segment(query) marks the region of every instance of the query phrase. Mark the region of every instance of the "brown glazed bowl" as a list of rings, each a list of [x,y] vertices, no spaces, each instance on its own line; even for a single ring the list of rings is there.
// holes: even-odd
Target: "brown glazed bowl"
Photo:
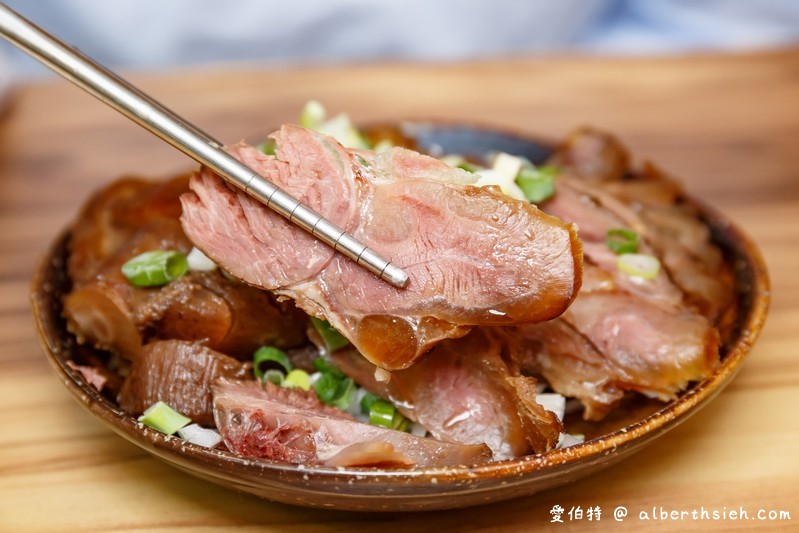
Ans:
[[[769,285],[765,265],[756,245],[734,225],[712,209],[700,205],[703,217],[735,273],[738,314],[723,347],[722,364],[711,376],[687,389],[677,400],[664,404],[641,399],[623,405],[605,421],[587,425],[579,420],[566,420],[567,430],[586,434],[586,443],[541,454],[471,467],[397,470],[315,467],[249,459],[219,450],[209,450],[147,428],[85,382],[67,363],[81,350],[91,350],[78,345],[66,329],[61,314],[61,295],[70,288],[65,268],[69,231],[56,238],[35,274],[32,287],[32,303],[42,347],[63,383],[79,403],[120,435],[168,463],[200,478],[276,501],[304,506],[367,511],[408,511],[459,508],[524,496],[573,481],[620,461],[666,433],[711,401],[735,377],[765,321],[769,299]],[[520,135],[477,126],[411,122],[389,127],[423,151],[435,153],[457,153],[477,157],[498,150],[525,156],[534,162],[541,162],[552,150],[547,145]]]

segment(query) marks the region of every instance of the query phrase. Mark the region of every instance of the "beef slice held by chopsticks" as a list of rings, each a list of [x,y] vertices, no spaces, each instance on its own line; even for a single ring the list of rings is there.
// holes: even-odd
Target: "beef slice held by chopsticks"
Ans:
[[[267,155],[242,143],[229,149],[237,158],[406,271],[411,281],[405,289],[394,288],[241,192],[230,188],[206,167],[191,179],[191,192],[183,195],[182,227],[190,239],[225,270],[243,281],[294,300],[301,309],[316,317],[325,318],[374,364],[389,370],[405,368],[439,341],[464,336],[473,326],[533,323],[555,318],[567,308],[581,286],[582,250],[574,226],[544,213],[531,204],[510,198],[494,188],[474,186],[474,175],[404,148],[392,148],[379,153],[346,149],[330,137],[289,124],[273,135],[277,145],[276,156]]]

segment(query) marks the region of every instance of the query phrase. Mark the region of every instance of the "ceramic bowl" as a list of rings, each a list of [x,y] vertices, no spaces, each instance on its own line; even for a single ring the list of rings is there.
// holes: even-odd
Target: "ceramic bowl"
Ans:
[[[703,218],[736,274],[737,315],[729,336],[725,339],[722,364],[711,376],[687,389],[678,399],[665,405],[642,399],[625,405],[601,424],[574,423],[588,438],[582,444],[541,454],[471,467],[398,470],[315,467],[244,458],[225,451],[206,449],[145,427],[89,385],[67,363],[82,349],[67,331],[61,315],[61,295],[70,288],[65,266],[69,230],[55,240],[36,271],[32,287],[33,311],[44,351],[64,385],[83,407],[123,437],[175,467],[218,484],[280,502],[304,506],[367,511],[408,511],[458,508],[524,496],[567,483],[610,466],[666,434],[717,396],[738,372],[764,322],[769,301],[768,278],[763,260],[755,244],[728,220],[709,207],[699,205]],[[478,157],[497,150],[522,155],[534,162],[542,161],[552,151],[548,145],[524,136],[490,128],[467,125],[408,122],[388,128],[422,150],[433,153],[457,153]]]

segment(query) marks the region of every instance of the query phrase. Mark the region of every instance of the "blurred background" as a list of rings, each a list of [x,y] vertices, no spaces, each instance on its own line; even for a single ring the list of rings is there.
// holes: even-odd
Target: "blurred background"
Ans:
[[[113,68],[145,70],[237,62],[259,62],[274,66],[386,61],[460,61],[507,56],[552,53],[664,54],[717,50],[741,50],[777,47],[799,42],[799,0],[298,0],[236,0],[227,2],[207,0],[11,0],[5,3],[63,40]],[[8,45],[1,49],[5,75],[20,79],[49,75],[45,68]]]

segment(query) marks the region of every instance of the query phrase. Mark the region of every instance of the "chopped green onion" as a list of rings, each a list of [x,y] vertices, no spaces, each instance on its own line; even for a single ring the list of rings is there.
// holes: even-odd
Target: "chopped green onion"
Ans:
[[[211,429],[205,428],[197,424],[192,424],[179,429],[178,432],[179,436],[185,440],[191,443],[208,448],[215,448],[222,440],[222,438],[218,431]]]
[[[476,173],[478,178],[475,185],[479,187],[494,186],[498,186],[503,193],[518,200],[526,200],[524,193],[520,187],[515,183],[515,175],[507,175],[497,171],[493,169],[479,169]]]
[[[327,359],[324,357],[317,357],[312,363],[313,368],[321,373],[334,373],[342,377],[345,375]]]
[[[394,420],[392,422],[392,428],[398,431],[407,432],[411,423],[411,421],[400,413],[398,410],[395,414]]]
[[[370,424],[384,427],[401,431],[406,431],[408,427],[409,423],[408,419],[403,416],[392,403],[379,399],[372,403],[369,413]]]
[[[361,133],[355,127],[346,113],[341,113],[324,122],[320,127],[316,128],[319,132],[332,137],[344,146],[349,148],[360,149],[370,149],[369,145]]]
[[[285,373],[289,373],[294,368],[285,352],[277,348],[269,346],[264,346],[255,351],[253,358],[253,371],[256,378],[263,381],[264,375],[263,364],[269,362],[275,363],[283,369]]]
[[[529,166],[529,161],[523,158],[509,154],[505,152],[499,152],[494,155],[492,165],[492,169],[500,175],[505,177],[511,181],[515,180],[521,170],[525,165]]]
[[[454,167],[467,160],[462,155],[458,154],[447,154],[440,157],[439,160],[443,162],[452,167]]]
[[[423,437],[427,436],[428,432],[426,428],[418,422],[410,422],[409,426],[407,431],[413,435],[419,437]]]
[[[345,375],[336,367],[329,361],[323,357],[318,357],[312,362],[313,368],[321,373],[332,373],[341,378]]]
[[[393,147],[395,145],[388,139],[381,139],[373,145],[372,150],[377,153],[379,153]]]
[[[370,424],[391,428],[393,423],[394,416],[396,413],[396,408],[393,404],[381,399],[373,401],[369,411],[369,416]]]
[[[369,414],[372,406],[376,401],[381,400],[379,396],[367,391],[363,396],[360,403],[361,410],[363,414]]]
[[[558,168],[550,166],[532,167],[534,166],[523,166],[516,177],[516,184],[520,187],[528,201],[536,204],[544,201],[552,197],[555,193],[554,182],[554,178],[559,172]]]
[[[466,160],[454,166],[468,172],[475,173],[480,170],[481,167],[470,162]]]
[[[275,156],[277,147],[277,143],[273,138],[269,138],[257,147],[260,151],[266,155],[270,155]]]
[[[606,236],[606,244],[610,250],[617,254],[637,253],[638,245],[639,236],[635,231],[622,228],[608,230]]]
[[[525,196],[522,190],[516,183],[516,177],[523,165],[528,163],[525,159],[502,152],[498,152],[494,156],[491,168],[477,168],[474,173],[478,176],[475,184],[479,187],[494,186],[498,186],[504,194],[519,200],[525,200]]]
[[[319,102],[315,100],[308,100],[302,110],[299,118],[299,122],[302,127],[309,129],[317,130],[322,126],[326,117],[326,111],[323,105]]]
[[[191,420],[173,409],[164,402],[158,401],[147,409],[138,419],[142,423],[163,433],[171,435],[192,422]]]
[[[482,168],[468,161],[466,158],[459,154],[450,154],[443,156],[439,159],[445,163],[452,167],[458,168],[474,173]]]
[[[625,253],[618,256],[617,261],[617,267],[624,272],[632,276],[639,277],[645,279],[654,279],[658,275],[660,268],[660,263],[658,259],[652,255],[642,254]]]
[[[389,402],[356,386],[354,380],[346,375],[327,359],[323,357],[317,357],[313,362],[313,366],[318,372],[309,378],[317,397],[324,403],[352,413],[360,407],[361,412],[371,416],[373,406],[378,402],[390,406],[378,405],[375,416],[378,421],[382,412],[393,409],[392,413],[384,423],[377,424],[405,431],[410,422]],[[285,378],[288,382],[291,374]]]
[[[170,250],[157,250],[143,253],[127,261],[121,268],[122,273],[134,286],[143,287],[162,286],[183,275],[188,270],[188,263],[185,255],[178,251]]]
[[[334,405],[344,410],[348,409],[353,400],[355,391],[355,384],[352,378],[348,377],[323,357],[319,357],[313,361],[314,368],[319,372],[318,376],[313,383],[314,390],[321,401],[329,405]]]
[[[352,403],[356,392],[356,387],[353,379],[348,377],[339,382],[335,392],[336,397],[332,404],[342,410],[347,410]]]
[[[283,386],[285,379],[286,375],[283,371],[276,369],[267,369],[263,375],[262,382],[266,383],[267,382],[272,383],[279,386]]]
[[[322,320],[315,317],[311,317],[311,322],[321,337],[328,352],[331,353],[348,345],[349,341],[339,332],[329,324],[326,320]]]
[[[319,376],[313,384],[314,389],[317,395],[322,402],[328,405],[332,405],[337,398],[336,395],[339,384],[342,380],[332,373],[326,372],[320,372]]]
[[[299,118],[300,125],[306,128],[314,130],[334,138],[340,143],[348,148],[365,149],[369,149],[369,146],[362,134],[354,127],[349,117],[345,112],[326,120],[327,113],[323,105],[317,101],[311,100],[307,102],[302,111]]]
[[[299,388],[305,391],[309,391],[311,387],[310,376],[304,370],[296,369],[287,374],[283,382],[282,386],[286,388]]]
[[[187,261],[187,267],[189,271],[200,272],[210,272],[216,270],[218,267],[215,262],[205,255],[202,251],[195,247],[194,246],[186,257]]]

